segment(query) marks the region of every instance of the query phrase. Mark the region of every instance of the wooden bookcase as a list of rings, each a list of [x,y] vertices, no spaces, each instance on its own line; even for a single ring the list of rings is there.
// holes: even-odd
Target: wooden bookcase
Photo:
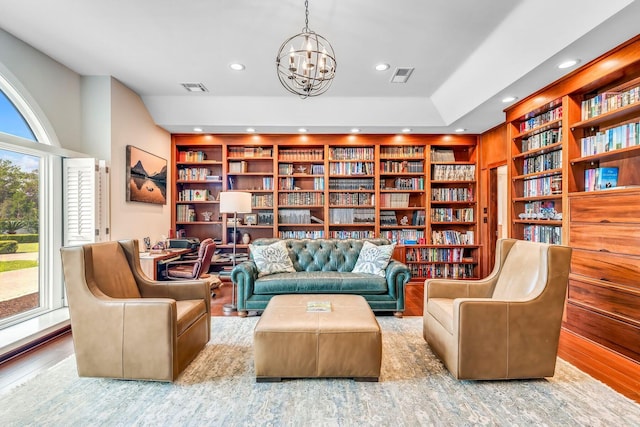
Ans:
[[[559,244],[563,243],[563,198],[562,194],[563,172],[563,141],[567,139],[563,132],[567,127],[562,125],[565,108],[561,97],[510,121],[509,125],[511,158],[510,176],[511,188],[511,236],[522,240]]]
[[[188,237],[214,237],[221,252],[230,252],[233,245],[232,226],[227,223],[227,215],[219,213],[219,191],[243,191],[252,193],[252,216],[257,217],[257,224],[247,225],[247,214],[238,214],[241,222],[237,227],[240,235],[249,234],[252,240],[261,237],[300,238],[363,238],[384,237],[397,243],[394,257],[409,264],[413,272],[413,281],[420,282],[429,277],[481,277],[479,266],[480,246],[473,243],[477,232],[476,193],[476,136],[446,135],[304,135],[172,135],[172,175],[175,186],[173,201],[172,228]],[[473,169],[468,180],[432,180],[432,168],[448,167]],[[431,243],[434,232],[452,231],[472,238],[470,242]],[[431,221],[432,210],[449,209],[457,215],[465,211],[468,217],[463,221]],[[451,162],[433,160],[430,155],[432,146],[455,153]],[[189,190],[200,190],[205,200],[182,199]],[[196,180],[181,178],[195,168],[201,168],[202,175]],[[236,244],[237,252],[246,252],[247,245],[241,242]],[[186,156],[201,153],[198,161],[185,161]],[[455,194],[456,200],[447,200],[443,192]]]
[[[563,326],[575,334],[640,364],[640,310],[640,219],[640,45],[640,35],[525,99],[506,111],[512,139],[510,148],[512,192],[511,237],[524,238],[523,228],[529,225],[542,226],[548,223],[519,218],[526,204],[533,201],[555,201],[556,210],[562,213],[562,221],[550,225],[562,228],[561,242],[573,248],[566,309]],[[556,151],[562,152],[562,169],[540,171],[541,175],[562,176],[561,194],[530,198],[522,196],[520,182],[530,177],[521,170],[524,159]],[[524,151],[521,142],[531,134],[517,131],[518,127],[528,115],[549,111],[559,105],[563,108],[562,119],[542,125],[540,132],[556,129],[562,135],[561,142],[554,142],[543,148]],[[594,189],[595,180],[590,179],[598,168],[617,168],[617,181],[615,185]]]

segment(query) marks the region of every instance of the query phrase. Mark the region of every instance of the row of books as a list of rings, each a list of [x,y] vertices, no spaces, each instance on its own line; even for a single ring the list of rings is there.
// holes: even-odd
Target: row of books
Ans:
[[[353,178],[342,179],[330,178],[329,181],[329,190],[374,190],[375,188],[374,179],[372,178],[357,179]]]
[[[471,278],[474,277],[474,265],[470,264],[410,264],[409,267],[412,277],[436,278],[459,279]]]
[[[582,101],[581,108],[582,120],[586,120],[600,115],[635,103],[640,102],[640,86],[636,86],[623,91],[604,92],[592,98]]]
[[[255,207],[261,208],[266,207],[273,207],[273,194],[252,194],[252,206]]]
[[[279,160],[290,161],[312,161],[323,160],[324,154],[323,156],[324,150],[320,148],[318,149],[280,149],[278,152],[278,156]]]
[[[432,208],[430,217],[432,222],[470,222],[474,221],[474,208],[460,208],[456,209],[452,208]]]
[[[536,178],[534,179],[524,180],[523,185],[523,197],[532,197],[545,196],[553,194],[552,189],[552,182],[555,177],[548,176],[546,177]]]
[[[274,181],[273,177],[264,176],[262,179],[262,188],[252,188],[255,190],[273,190]],[[228,190],[236,190],[240,189],[247,190],[241,184],[239,189],[237,185],[236,185],[238,178],[242,179],[242,176],[234,176],[230,175],[227,177],[228,183]]]
[[[372,193],[330,193],[329,197],[329,201],[330,205],[342,205],[365,206],[375,206],[375,195]]]
[[[432,201],[443,201],[447,202],[454,201],[474,201],[474,195],[472,187],[459,187],[457,188],[432,188],[431,191]]]
[[[329,168],[330,174],[335,175],[372,175],[375,173],[374,166],[374,162],[361,162],[331,162]]]
[[[291,177],[285,178],[279,178],[279,190],[300,190],[300,188],[295,185],[295,178]],[[324,190],[324,182],[325,182],[323,177],[314,177],[313,182],[313,190]]]
[[[522,152],[524,152],[540,148],[560,142],[562,137],[562,128],[561,128],[547,130],[530,136],[529,138],[524,138],[522,141]]]
[[[381,173],[424,173],[424,163],[421,161],[394,161],[389,160],[385,161],[380,161],[380,169]]]
[[[410,190],[424,190],[424,177],[415,177],[413,178],[396,178],[394,181],[394,188],[387,188],[384,180],[381,180],[381,189],[383,190],[387,189]]]
[[[302,174],[306,174],[310,166],[305,166],[299,165],[297,166],[292,163],[280,163],[278,166],[278,171],[279,175],[293,175],[296,173]],[[324,174],[324,164],[311,164],[309,173],[315,175],[320,175]]]
[[[392,208],[397,207],[408,207],[409,203],[410,193],[382,193],[380,195],[381,201],[381,205],[383,208],[390,207]]]
[[[210,170],[206,168],[182,168],[178,170],[178,180],[206,180],[210,177],[212,177]],[[221,180],[220,176],[218,176],[218,180]]]
[[[198,189],[184,189],[178,192],[178,201],[202,201],[213,200],[213,196],[208,189],[204,188]]]
[[[433,230],[431,236],[431,244],[436,245],[474,245],[474,232],[470,230],[462,232],[455,230]]]
[[[329,211],[329,220],[331,224],[355,224],[362,223],[366,224],[375,222],[375,210],[366,208],[331,208]]]
[[[375,238],[374,232],[370,230],[331,230],[329,233],[329,238],[346,239],[364,239]]]
[[[319,239],[324,238],[325,235],[323,230],[286,230],[278,232],[278,237],[282,239]]]
[[[550,122],[561,119],[563,111],[561,104],[560,106],[528,119],[527,119],[520,123],[519,131],[522,133],[543,125]]]
[[[431,149],[431,162],[455,162],[455,152],[451,149]]]
[[[608,189],[617,187],[618,179],[618,167],[601,167],[599,168],[586,169],[584,172],[585,186],[585,191],[594,191]]]
[[[190,205],[176,205],[176,222],[191,222],[196,221],[196,212],[194,207]]]
[[[433,170],[432,179],[436,181],[471,181],[475,180],[475,165],[434,165]]]
[[[280,192],[278,198],[278,204],[282,206],[293,206],[316,205],[324,205],[325,200],[324,193],[314,192],[300,192],[284,193]]]
[[[399,230],[384,230],[380,232],[380,237],[385,238],[392,242],[399,244],[409,245],[416,244],[420,241],[424,241],[425,235],[424,230],[406,229]]]
[[[555,201],[534,201],[532,202],[525,203],[523,212],[522,219],[534,219],[538,220],[545,219],[555,219],[557,213],[555,209]]]
[[[374,147],[334,147],[329,149],[329,155],[330,160],[374,160]]]
[[[272,148],[268,147],[235,147],[231,146],[233,147],[228,147],[228,157],[233,158],[239,158],[248,157],[252,158],[259,157],[272,157]]]
[[[542,172],[548,170],[562,168],[562,150],[557,150],[523,159],[523,174],[528,174]]]
[[[420,146],[383,146],[380,150],[381,157],[412,158],[424,158],[424,147]]]
[[[206,160],[206,154],[202,151],[194,151],[188,150],[190,151],[180,151],[178,154],[178,162],[200,162]]]
[[[561,231],[562,231],[561,227],[556,226],[540,225],[528,225],[524,227],[523,240],[545,243],[556,244],[561,244]]]
[[[311,224],[311,213],[309,209],[284,209],[278,211],[278,222],[281,224]]]
[[[408,248],[405,253],[405,258],[407,262],[462,262],[468,257],[465,257],[465,248]]]
[[[640,123],[628,123],[623,125],[597,132],[595,135],[581,138],[581,154],[583,157],[639,145],[640,143]]]

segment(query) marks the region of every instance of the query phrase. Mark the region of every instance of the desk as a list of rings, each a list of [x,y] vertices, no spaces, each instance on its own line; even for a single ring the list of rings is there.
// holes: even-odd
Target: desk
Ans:
[[[151,280],[158,280],[157,273],[159,264],[165,264],[166,262],[179,259],[181,255],[192,252],[192,249],[181,248],[179,249],[170,249],[162,253],[154,254],[147,252],[140,253],[140,264],[143,271]]]

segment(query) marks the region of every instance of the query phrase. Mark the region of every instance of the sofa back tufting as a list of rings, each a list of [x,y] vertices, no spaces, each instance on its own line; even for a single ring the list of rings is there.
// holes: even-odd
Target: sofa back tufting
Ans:
[[[367,241],[378,246],[391,244],[388,240],[383,238],[371,239],[292,239],[260,238],[251,243],[254,245],[268,245],[281,240],[285,240],[289,255],[296,270],[301,272],[326,271],[348,272],[352,271],[356,263],[364,242]]]

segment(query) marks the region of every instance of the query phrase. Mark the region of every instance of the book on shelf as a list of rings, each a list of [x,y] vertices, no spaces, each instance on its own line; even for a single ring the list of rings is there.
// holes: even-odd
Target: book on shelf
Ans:
[[[617,187],[618,177],[618,167],[603,167],[601,168],[585,169],[585,191],[594,191],[608,189]]]
[[[317,217],[312,215],[310,218],[312,222],[322,224],[324,224],[324,220],[321,219]]]
[[[453,149],[431,149],[431,158],[432,162],[455,162],[455,155]]]

